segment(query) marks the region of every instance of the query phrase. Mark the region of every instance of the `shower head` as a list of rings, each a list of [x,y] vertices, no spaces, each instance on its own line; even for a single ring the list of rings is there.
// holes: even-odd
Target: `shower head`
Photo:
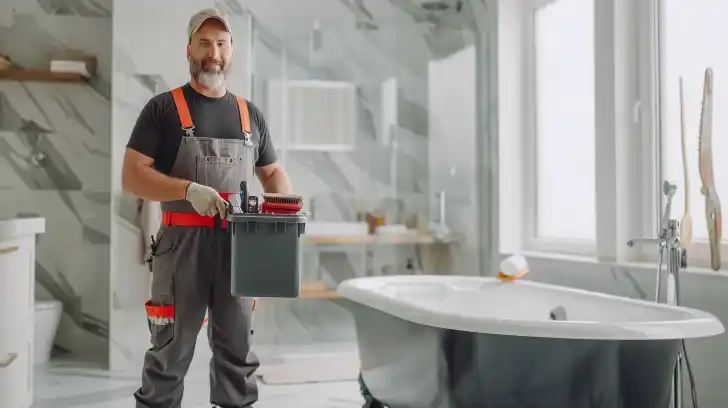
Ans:
[[[677,185],[666,180],[663,183],[663,194],[668,197],[672,197],[675,193],[677,189]]]
[[[660,224],[662,230],[667,230],[669,227],[671,212],[672,199],[677,189],[677,185],[666,180],[663,183],[663,193],[666,197],[665,205],[662,216]]]

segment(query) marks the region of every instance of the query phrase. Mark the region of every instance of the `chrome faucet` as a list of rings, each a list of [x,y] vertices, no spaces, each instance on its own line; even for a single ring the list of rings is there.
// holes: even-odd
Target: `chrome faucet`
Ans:
[[[681,305],[680,296],[680,269],[686,267],[687,263],[686,252],[681,249],[679,231],[679,221],[670,218],[672,200],[677,188],[675,184],[663,181],[663,193],[667,199],[661,219],[659,232],[657,238],[638,238],[629,240],[627,244],[630,248],[638,244],[654,244],[659,246],[655,296],[656,303],[661,303],[662,283],[663,270],[662,266],[663,258],[665,258],[667,277],[666,299],[664,303],[677,306]],[[677,357],[673,380],[672,408],[682,408],[682,365],[683,357],[686,353],[684,340]],[[685,361],[689,372],[692,377],[692,370],[686,356]]]
[[[665,258],[667,277],[673,280],[674,285],[671,287],[669,282],[667,289],[667,304],[676,305],[680,305],[678,293],[679,289],[676,284],[679,280],[679,269],[686,267],[686,253],[681,249],[679,233],[679,221],[670,218],[672,200],[677,188],[675,184],[665,181],[663,184],[663,193],[666,197],[666,201],[665,208],[662,214],[659,233],[657,238],[637,238],[629,240],[627,244],[630,248],[638,244],[651,244],[658,245],[659,252],[657,277],[656,281],[655,300],[658,304],[661,300],[662,286],[662,278],[663,274],[662,265],[663,258]]]
[[[438,200],[438,205],[439,217],[438,221],[441,227],[446,227],[446,194],[444,189],[440,189],[435,195]]]

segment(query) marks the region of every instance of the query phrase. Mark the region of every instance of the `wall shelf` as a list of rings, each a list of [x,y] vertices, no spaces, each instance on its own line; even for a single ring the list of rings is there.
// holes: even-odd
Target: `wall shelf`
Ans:
[[[306,283],[301,283],[300,290],[299,299],[339,299],[342,297],[336,291],[327,287],[323,283],[313,282]]]
[[[301,283],[300,290],[300,294],[298,295],[298,299],[341,299],[341,295],[338,294],[335,289],[328,288],[325,284],[318,282],[307,282],[305,283]]]
[[[438,244],[461,243],[465,240],[464,234],[458,233],[450,233],[442,237],[438,237],[428,234],[393,234],[371,235],[304,235],[304,242],[309,244],[326,245],[429,245]]]
[[[33,69],[7,69],[5,70],[0,70],[0,80],[27,81],[52,82],[81,83],[87,82],[87,78],[80,74],[73,73],[53,72],[49,70]]]

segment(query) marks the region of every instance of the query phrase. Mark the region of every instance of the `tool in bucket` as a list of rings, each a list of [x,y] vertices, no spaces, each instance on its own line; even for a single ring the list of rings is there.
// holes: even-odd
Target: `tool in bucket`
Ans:
[[[291,195],[264,193],[262,197],[264,201],[260,204],[257,196],[250,196],[246,182],[241,182],[239,195],[230,196],[229,214],[227,215],[228,227],[231,232],[231,295],[242,297],[270,297],[295,298],[299,296],[299,262],[301,250],[301,237],[305,232],[306,213],[300,212],[304,201],[300,195]]]

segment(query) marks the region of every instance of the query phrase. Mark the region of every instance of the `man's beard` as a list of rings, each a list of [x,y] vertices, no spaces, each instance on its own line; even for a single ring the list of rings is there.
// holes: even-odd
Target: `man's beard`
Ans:
[[[230,66],[222,60],[215,60],[211,58],[207,58],[200,60],[196,60],[190,57],[189,59],[190,73],[193,78],[201,85],[209,89],[216,89],[224,86],[226,74]],[[208,68],[204,66],[208,64]]]

